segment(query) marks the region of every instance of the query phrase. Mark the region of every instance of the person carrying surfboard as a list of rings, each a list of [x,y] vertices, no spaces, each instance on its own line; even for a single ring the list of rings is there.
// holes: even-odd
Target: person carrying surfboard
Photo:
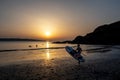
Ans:
[[[80,45],[81,44],[77,44],[76,53],[75,55],[74,53],[74,57],[79,58],[81,55],[82,48],[81,50]]]
[[[76,57],[78,58],[79,62],[80,64],[80,62],[84,62],[83,58],[81,54],[82,50],[79,43],[78,45],[77,43],[76,53],[77,51]]]
[[[82,56],[81,53],[82,49],[80,48],[80,44],[78,44],[76,49],[74,49],[70,46],[66,46],[65,48],[68,53],[75,59],[79,61],[78,62],[80,65],[80,62],[85,62],[85,60]]]

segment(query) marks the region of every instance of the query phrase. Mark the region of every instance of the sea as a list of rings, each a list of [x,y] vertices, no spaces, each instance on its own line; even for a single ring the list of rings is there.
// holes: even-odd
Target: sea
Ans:
[[[56,59],[56,60],[69,58],[75,60],[66,52],[65,48],[66,46],[70,46],[74,48],[75,50],[77,44],[56,44],[49,41],[36,42],[34,41],[30,42],[32,41],[16,41],[14,42],[10,41],[4,41],[0,42],[0,65],[7,65],[20,63],[25,62],[37,60],[42,60],[40,59],[45,60]],[[81,44],[82,52],[83,53],[81,53],[86,60],[87,61],[97,60],[102,59],[118,59],[120,55],[120,45],[87,45]]]

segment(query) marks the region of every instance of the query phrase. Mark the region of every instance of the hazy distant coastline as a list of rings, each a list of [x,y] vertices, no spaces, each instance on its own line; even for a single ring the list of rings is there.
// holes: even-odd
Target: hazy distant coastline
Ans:
[[[0,38],[0,41],[45,41],[45,40],[33,39],[29,39],[17,38]]]

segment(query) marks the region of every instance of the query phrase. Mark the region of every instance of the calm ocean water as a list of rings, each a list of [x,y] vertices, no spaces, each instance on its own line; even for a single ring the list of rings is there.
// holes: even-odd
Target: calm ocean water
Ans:
[[[68,45],[70,46],[74,46],[75,45],[67,44],[52,44],[52,42],[47,42],[49,41],[45,42],[22,42],[24,41],[20,42],[16,41],[17,42],[0,42],[0,65],[9,64],[20,62],[22,61],[23,62],[31,60],[46,59],[50,59],[54,57],[58,57],[54,54],[58,53],[56,54],[63,53],[61,54],[67,54],[64,52],[66,52],[64,48],[64,47]],[[35,50],[29,50],[31,49],[37,49]],[[14,50],[12,51],[6,51],[8,50]],[[54,49],[49,49],[49,48],[53,48]],[[62,46],[62,50],[61,48]],[[62,55],[64,56],[66,55]],[[57,48],[59,49],[56,49]]]
[[[11,42],[7,41],[9,42],[6,41],[4,42],[0,42],[0,50],[6,50],[19,49],[27,49],[40,48],[56,48],[68,46],[76,46],[76,44],[54,44],[51,42],[45,41],[47,42],[29,42],[25,41],[27,42],[18,41],[14,42]],[[105,47],[102,45],[96,46],[90,45],[82,45],[81,47],[84,49],[92,49],[96,48]],[[37,46],[36,47],[36,45],[37,45]]]
[[[5,50],[2,52],[0,52],[0,65],[9,64],[17,63],[19,62],[23,62],[31,60],[35,60],[46,59],[56,59],[56,60],[60,59],[64,59],[64,60],[68,58],[73,59],[65,50],[64,47],[66,46],[76,46],[76,44],[54,44],[50,42],[0,42],[0,51]],[[120,50],[120,46],[116,45],[112,46],[114,45],[81,45],[82,51],[83,49],[82,54],[86,60],[87,61],[89,61],[93,59],[95,60],[96,59],[100,59],[117,58],[115,57],[119,58],[120,54],[119,55]],[[30,49],[35,49],[37,50],[28,50]],[[12,51],[5,51],[7,50],[14,50]],[[24,51],[23,49],[28,49]],[[37,49],[38,47],[40,49]],[[48,49],[51,48],[53,49]],[[73,47],[75,48],[77,47]]]
[[[50,42],[29,42],[25,41],[27,42],[17,41],[15,42],[0,42],[0,50],[5,50],[18,49],[26,49],[39,48],[43,48],[56,47],[63,47],[67,45],[68,44],[64,45],[66,44],[53,44]],[[36,45],[37,45],[37,46],[36,47]]]

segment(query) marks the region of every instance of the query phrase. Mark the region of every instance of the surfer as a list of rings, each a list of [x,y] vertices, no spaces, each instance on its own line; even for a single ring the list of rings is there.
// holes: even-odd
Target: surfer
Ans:
[[[75,59],[78,60],[79,65],[80,63],[81,62],[85,62],[85,60],[82,56],[81,54],[82,50],[80,46],[80,44],[78,44],[76,50],[69,46],[66,46],[65,48],[68,53]]]
[[[79,54],[81,54],[82,49],[80,48],[80,44],[77,44],[77,47],[76,52]]]
[[[80,45],[81,44],[77,44],[76,53],[75,52],[74,57],[79,58],[81,55],[82,48],[81,50]]]
[[[79,61],[78,63],[80,64],[80,62],[84,62],[84,60],[81,54],[82,50],[79,43],[78,45],[77,43],[77,49],[76,50],[77,54],[76,55]]]

